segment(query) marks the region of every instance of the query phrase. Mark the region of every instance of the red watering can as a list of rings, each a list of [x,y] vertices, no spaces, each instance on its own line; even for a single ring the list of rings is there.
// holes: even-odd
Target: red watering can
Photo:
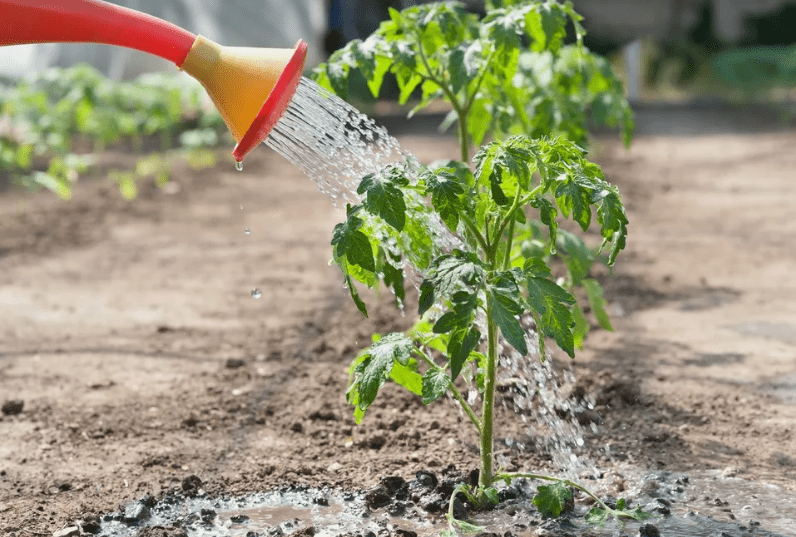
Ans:
[[[241,162],[246,154],[266,138],[292,99],[300,80],[307,50],[307,43],[300,40],[293,49],[225,47],[153,16],[97,0],[0,0],[0,46],[52,42],[82,42],[101,43],[132,48],[165,58],[201,82],[212,99],[238,143],[232,153],[237,162]]]

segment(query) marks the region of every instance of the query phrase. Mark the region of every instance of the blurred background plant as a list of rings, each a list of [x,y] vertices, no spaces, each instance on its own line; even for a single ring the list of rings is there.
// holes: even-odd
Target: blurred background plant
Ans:
[[[136,180],[153,176],[160,186],[168,182],[171,168],[176,160],[182,159],[195,169],[215,166],[217,154],[211,149],[233,142],[219,113],[206,98],[202,87],[186,77],[161,73],[143,75],[133,81],[112,81],[87,64],[69,68],[52,68],[34,77],[11,84],[0,84],[0,184],[11,184],[30,189],[48,188],[63,199],[71,198],[72,185],[80,175],[88,173],[96,163],[96,154],[110,147],[141,155],[135,170],[111,171],[107,177],[118,183],[122,195],[130,200],[136,196]]]

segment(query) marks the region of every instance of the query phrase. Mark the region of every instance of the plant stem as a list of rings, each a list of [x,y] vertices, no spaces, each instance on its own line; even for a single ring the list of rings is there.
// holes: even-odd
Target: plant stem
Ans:
[[[480,437],[481,431],[481,425],[475,413],[472,408],[457,389],[452,379],[449,379],[449,389],[455,399],[460,405],[475,426]],[[439,367],[434,361],[419,349],[415,348],[415,354],[428,364],[432,369],[443,370],[443,368]]]
[[[463,111],[455,107],[456,112],[458,116],[459,130],[459,138],[461,153],[461,160],[465,163],[469,163],[469,146],[467,126],[467,114]]]
[[[564,480],[555,477],[530,473],[502,473],[494,477],[495,481],[508,479],[523,478],[532,479],[555,482],[560,482],[568,486],[579,490],[589,496],[605,510],[609,512],[613,511],[593,493],[583,486],[575,482],[568,480]]]
[[[473,235],[485,253],[485,255],[488,255],[488,244],[478,228],[476,224],[465,212],[460,215],[460,219],[464,222],[466,227]]]
[[[481,465],[479,479],[479,484],[482,488],[491,486],[494,480],[493,471],[493,423],[494,395],[497,359],[497,327],[494,321],[491,308],[487,307],[488,342],[487,361],[485,376],[485,384],[481,420],[480,451]]]

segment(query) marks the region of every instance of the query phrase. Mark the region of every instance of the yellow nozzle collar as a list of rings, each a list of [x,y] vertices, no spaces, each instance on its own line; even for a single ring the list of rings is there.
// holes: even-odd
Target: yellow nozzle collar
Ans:
[[[252,124],[293,54],[293,49],[256,48],[240,47],[225,47],[201,36],[197,36],[196,40],[180,68],[201,82],[210,96],[238,143]]]

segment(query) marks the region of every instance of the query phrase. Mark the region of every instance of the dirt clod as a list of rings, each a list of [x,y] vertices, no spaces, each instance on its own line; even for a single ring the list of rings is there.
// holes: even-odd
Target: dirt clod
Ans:
[[[189,495],[193,495],[197,493],[201,488],[203,484],[201,480],[198,476],[194,475],[190,475],[182,480],[181,487],[184,492]]]
[[[391,503],[392,499],[391,496],[387,490],[383,485],[379,485],[369,490],[366,494],[365,497],[366,504],[369,509],[374,510],[385,506]]]
[[[8,400],[3,403],[2,408],[2,413],[5,415],[17,415],[21,413],[24,407],[24,401],[20,400]]]
[[[238,369],[243,367],[246,365],[246,361],[242,359],[230,358],[225,363],[225,367],[228,369]]]
[[[649,524],[643,524],[639,529],[639,534],[638,532],[639,537],[660,537],[661,535],[658,529],[655,525]]]
[[[153,526],[149,527],[143,528],[136,534],[136,537],[188,537],[186,531],[180,528],[168,526]]]

